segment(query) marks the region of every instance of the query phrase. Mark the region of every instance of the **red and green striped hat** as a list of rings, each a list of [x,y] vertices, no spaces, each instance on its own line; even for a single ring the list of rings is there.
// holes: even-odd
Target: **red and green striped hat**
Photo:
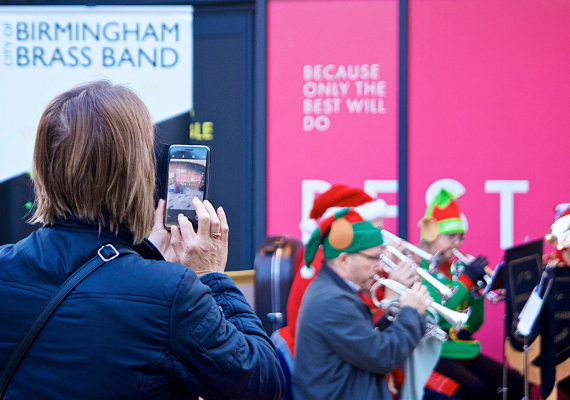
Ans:
[[[460,216],[460,211],[457,204],[455,196],[450,192],[444,189],[442,189],[433,200],[426,210],[424,218],[420,220],[421,232],[421,240],[432,242],[441,234],[465,233],[465,228]]]
[[[325,259],[332,259],[337,257],[342,253],[354,254],[360,251],[382,245],[383,241],[381,231],[369,222],[364,220],[357,212],[350,208],[345,208],[338,211],[333,215],[321,221],[318,227],[312,234],[306,245],[305,250],[304,257],[306,265],[310,265],[314,259],[320,245],[323,245],[323,254]]]

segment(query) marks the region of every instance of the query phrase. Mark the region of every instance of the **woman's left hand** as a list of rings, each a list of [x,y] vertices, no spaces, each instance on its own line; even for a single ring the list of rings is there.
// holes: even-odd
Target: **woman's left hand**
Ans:
[[[166,261],[181,263],[171,244],[171,233],[166,230],[164,226],[164,215],[166,202],[162,199],[160,199],[156,210],[155,210],[152,230],[148,238],[152,243],[162,254]]]

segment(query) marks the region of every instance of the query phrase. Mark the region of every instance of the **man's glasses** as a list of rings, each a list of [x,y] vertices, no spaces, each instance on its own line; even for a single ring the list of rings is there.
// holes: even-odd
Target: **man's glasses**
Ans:
[[[375,256],[374,256],[359,252],[358,252],[354,254],[360,255],[368,259],[369,260],[374,261],[377,263],[379,263],[382,256],[383,255]]]

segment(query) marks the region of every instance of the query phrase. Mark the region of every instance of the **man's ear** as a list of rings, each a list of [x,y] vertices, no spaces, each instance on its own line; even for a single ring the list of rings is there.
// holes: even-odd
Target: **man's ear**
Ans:
[[[349,254],[345,252],[341,252],[343,253],[340,253],[338,257],[337,256],[338,261],[344,263],[348,259],[349,255]]]

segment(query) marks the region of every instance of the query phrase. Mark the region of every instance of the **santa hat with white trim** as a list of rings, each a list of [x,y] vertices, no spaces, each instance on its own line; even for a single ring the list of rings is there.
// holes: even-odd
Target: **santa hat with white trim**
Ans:
[[[546,236],[546,240],[551,244],[556,246],[559,251],[566,248],[570,248],[570,203],[563,203],[558,205],[554,208],[555,214],[555,222],[551,226],[550,233]]]
[[[303,242],[306,243],[315,229],[317,229],[319,220],[323,220],[334,214],[341,209],[347,207],[353,207],[356,212],[366,221],[371,221],[375,219],[385,217],[387,203],[381,199],[374,199],[361,189],[355,188],[342,184],[334,184],[327,191],[319,195],[315,200],[310,215],[310,219],[301,221],[300,226]]]
[[[554,207],[555,215],[555,220],[557,220],[566,215],[570,215],[570,203],[562,203]]]

